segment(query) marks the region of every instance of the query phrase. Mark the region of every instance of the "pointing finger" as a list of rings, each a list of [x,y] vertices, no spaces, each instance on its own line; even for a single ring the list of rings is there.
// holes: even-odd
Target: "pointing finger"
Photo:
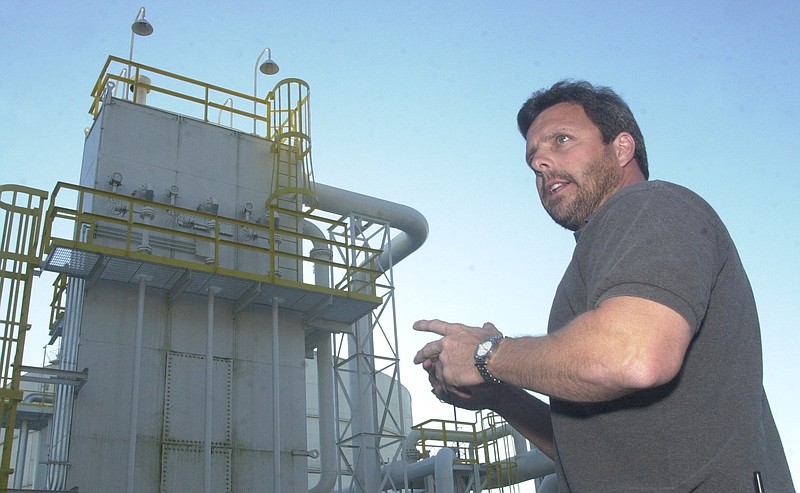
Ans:
[[[431,332],[443,336],[447,335],[449,331],[450,324],[441,320],[434,319],[432,320],[419,320],[413,324],[413,328],[418,331]]]

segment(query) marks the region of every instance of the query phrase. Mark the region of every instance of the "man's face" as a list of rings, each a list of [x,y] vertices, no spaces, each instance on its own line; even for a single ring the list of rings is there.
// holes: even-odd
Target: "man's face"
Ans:
[[[607,145],[603,143],[599,128],[589,119],[581,105],[573,103],[560,103],[543,111],[533,122],[526,135],[526,162],[535,173],[538,192],[544,208],[556,223],[574,232],[584,226],[587,218],[608,198],[621,188],[622,176],[620,169],[616,164],[613,142]]]

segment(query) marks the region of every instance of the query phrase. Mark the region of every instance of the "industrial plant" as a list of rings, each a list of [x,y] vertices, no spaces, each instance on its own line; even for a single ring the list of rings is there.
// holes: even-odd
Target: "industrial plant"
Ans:
[[[492,491],[556,491],[552,462],[496,416],[479,412],[470,423],[444,418],[413,423],[410,392],[400,383],[398,354],[393,267],[422,246],[429,232],[425,217],[409,206],[315,182],[312,160],[311,89],[301,78],[277,79],[279,68],[267,47],[255,63],[253,92],[230,89],[134,61],[133,38],[153,32],[142,7],[132,27],[130,58],[109,56],[86,97],[93,124],[86,130],[79,184],[56,182],[49,191],[9,183],[0,186],[3,227],[0,248],[2,455],[0,461],[0,491],[54,491],[152,493],[195,492],[350,493],[403,492],[446,493]],[[22,364],[27,331],[47,331],[58,354],[38,367]],[[32,287],[43,271],[55,277],[52,300],[33,300]],[[29,325],[32,309],[51,311],[49,328]]]

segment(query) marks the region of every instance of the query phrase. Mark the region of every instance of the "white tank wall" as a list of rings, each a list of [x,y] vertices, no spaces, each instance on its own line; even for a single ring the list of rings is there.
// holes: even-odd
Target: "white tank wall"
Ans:
[[[155,213],[153,224],[181,230],[180,218],[170,211],[169,189],[174,186],[179,189],[174,205],[194,211],[212,198],[218,203],[218,215],[223,218],[245,219],[244,210],[246,204],[252,204],[251,220],[266,223],[267,209],[265,204],[272,192],[274,157],[269,148],[270,142],[245,133],[156,109],[119,100],[113,100],[106,104],[87,138],[81,180],[83,186],[111,192],[110,178],[116,173],[123,175],[122,184],[116,190],[120,195],[145,198],[150,187]],[[267,274],[267,256],[254,256],[253,252],[224,250],[219,261],[222,267]],[[174,255],[180,259],[197,261],[192,253],[181,247],[177,253],[155,246],[153,255]],[[110,200],[99,198],[92,202],[93,210],[106,215]],[[244,232],[232,227],[223,227],[224,239],[237,239]],[[195,253],[199,256],[211,256],[210,243],[197,243]],[[282,251],[294,251],[293,238],[284,236],[281,246]],[[295,269],[288,265],[285,273],[290,277]],[[106,240],[101,230],[98,242]],[[258,240],[257,245],[266,246],[265,240]],[[192,241],[176,237],[179,242]]]
[[[167,187],[178,184],[182,193],[178,205],[192,208],[212,194],[220,200],[220,215],[233,217],[239,199],[252,201],[255,205],[262,205],[268,196],[272,178],[272,158],[266,141],[244,133],[156,109],[119,100],[114,100],[104,106],[103,113],[90,134],[89,141],[98,130],[102,132],[98,150],[87,152],[97,152],[95,187],[109,190],[108,179],[114,171],[123,172],[124,180],[120,192],[130,194],[146,182],[156,185],[156,200],[165,202]],[[91,186],[88,175],[81,184]]]
[[[235,314],[231,302],[216,298],[214,328],[214,354],[212,488],[213,492],[271,490],[273,474],[272,400],[278,395],[281,401],[281,483],[283,492],[304,491],[307,487],[306,457],[291,455],[292,450],[306,450],[304,330],[298,313],[281,309],[279,316],[281,389],[272,388],[272,319],[270,306],[251,306]],[[158,215],[169,201],[167,191],[173,184],[180,188],[176,205],[192,209],[212,196],[219,202],[219,216],[242,218],[240,211],[248,201],[255,206],[254,219],[265,212],[264,204],[271,192],[272,158],[265,140],[152,108],[115,100],[107,104],[88,137],[81,184],[110,191],[109,177],[116,172],[124,176],[120,194],[141,193],[140,186],[151,183]],[[207,298],[187,294],[172,302],[165,292],[150,288],[146,295],[137,428],[135,492],[165,492],[202,491]],[[77,368],[88,368],[89,379],[75,400],[67,488],[77,486],[82,493],[124,491],[126,483],[137,302],[137,286],[100,280],[86,290]],[[173,218],[157,215],[156,221],[169,221]]]
[[[146,295],[136,453],[136,492],[158,492],[160,483],[191,485],[203,478],[202,447],[204,421],[206,298],[188,297],[169,304],[165,293],[152,290]],[[124,491],[128,449],[137,293],[136,287],[103,281],[86,293],[78,368],[89,368],[89,379],[75,400],[68,486],[78,486],[82,492]],[[272,388],[271,315],[266,309],[248,309],[234,316],[231,303],[218,300],[215,312],[214,345],[215,360],[213,397],[214,491],[253,491],[272,482],[272,401],[276,391]],[[306,460],[292,457],[291,450],[306,450],[306,415],[296,410],[305,408],[304,335],[297,313],[280,313],[281,374],[282,482],[286,492],[306,488]],[[202,481],[199,489],[169,489],[165,491],[202,491]]]

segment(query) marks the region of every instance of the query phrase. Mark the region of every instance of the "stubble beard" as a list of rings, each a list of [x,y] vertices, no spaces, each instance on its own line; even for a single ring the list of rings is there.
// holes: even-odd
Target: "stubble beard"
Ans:
[[[568,173],[555,173],[547,177],[566,180],[575,185],[576,193],[572,201],[563,196],[556,196],[547,203],[543,202],[543,206],[554,222],[571,231],[576,231],[582,228],[590,215],[594,213],[607,198],[617,191],[619,184],[619,178],[610,165],[606,163],[601,159],[596,159],[590,163],[578,179]]]

